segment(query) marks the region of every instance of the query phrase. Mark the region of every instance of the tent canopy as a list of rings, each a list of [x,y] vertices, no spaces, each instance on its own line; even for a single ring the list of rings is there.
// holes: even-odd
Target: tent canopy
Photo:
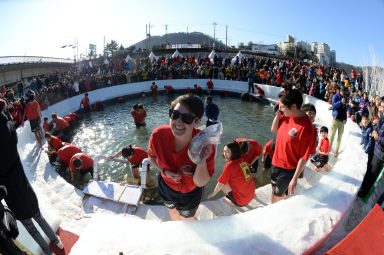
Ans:
[[[151,61],[156,60],[159,58],[152,52],[151,52],[149,56],[149,58]]]
[[[213,49],[210,54],[208,56],[212,61],[214,57],[216,55],[217,55],[215,51]]]
[[[104,61],[104,64],[108,65],[109,63],[109,62],[106,58]]]
[[[127,62],[131,61],[132,59],[129,54],[128,54],[125,60]]]
[[[241,62],[241,60],[244,56],[241,52],[240,50],[237,55],[231,60],[231,67],[234,65],[238,57],[238,61]]]
[[[172,58],[181,57],[183,57],[181,53],[176,49],[172,56]]]

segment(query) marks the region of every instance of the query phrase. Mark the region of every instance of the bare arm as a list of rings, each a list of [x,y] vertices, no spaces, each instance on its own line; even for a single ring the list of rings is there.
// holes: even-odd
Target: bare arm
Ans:
[[[273,133],[277,133],[277,132],[279,125],[280,118],[281,114],[282,113],[278,110],[275,115],[271,128],[271,132]]]
[[[219,182],[218,182],[213,192],[209,195],[208,196],[207,198],[209,199],[213,197],[221,190],[223,189],[221,188],[225,185],[221,183]]]
[[[177,183],[180,182],[180,181],[182,177],[180,172],[174,172],[166,169],[162,169],[157,163],[157,161],[156,157],[150,156],[148,158],[152,166],[153,166],[163,173],[165,176],[171,179]]]
[[[121,155],[122,153],[122,151],[119,151],[119,152],[112,156],[111,158],[115,158]]]
[[[297,180],[304,168],[307,162],[308,161],[301,158],[298,163],[296,168],[295,173],[290,183],[289,182],[288,190],[288,194],[290,195],[294,194],[296,188],[297,182]]]

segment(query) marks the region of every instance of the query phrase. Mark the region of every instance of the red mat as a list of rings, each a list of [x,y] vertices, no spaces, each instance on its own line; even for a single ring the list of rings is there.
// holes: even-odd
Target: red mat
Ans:
[[[377,203],[371,211],[356,228],[339,243],[325,254],[329,255],[352,255],[356,254],[361,255],[384,254],[384,213],[380,206]]]
[[[79,236],[71,232],[59,228],[57,232],[57,234],[60,238],[63,244],[64,248],[62,250],[52,243],[50,243],[50,247],[53,252],[57,255],[65,255],[69,254],[72,248],[79,238]]]

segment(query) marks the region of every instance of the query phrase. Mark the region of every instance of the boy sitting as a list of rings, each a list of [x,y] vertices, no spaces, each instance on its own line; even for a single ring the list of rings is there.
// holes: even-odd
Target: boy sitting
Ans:
[[[318,147],[319,153],[319,154],[315,156],[311,159],[311,162],[316,166],[314,169],[315,171],[319,171],[323,168],[325,168],[326,172],[329,172],[330,170],[328,162],[328,157],[330,149],[330,146],[328,138],[328,128],[324,126],[320,128],[320,133],[322,137],[319,148]]]

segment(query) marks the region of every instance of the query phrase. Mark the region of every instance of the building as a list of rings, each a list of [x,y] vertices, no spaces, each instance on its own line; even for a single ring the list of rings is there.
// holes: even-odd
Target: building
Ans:
[[[315,55],[316,55],[319,60],[319,63],[323,65],[335,65],[336,63],[336,54],[335,50],[332,50],[331,52],[329,45],[323,42],[319,45],[315,42],[313,42],[311,46],[311,52]]]
[[[310,45],[306,42],[302,41],[296,42],[295,41],[293,37],[289,35],[286,35],[286,41],[279,44],[278,45],[279,48],[282,53],[285,53],[288,48],[294,48],[299,47],[303,48],[309,55],[311,52],[311,45]]]
[[[280,48],[275,44],[268,45],[258,44],[253,44],[252,47],[252,52],[260,53],[264,53],[274,55],[281,55]]]

